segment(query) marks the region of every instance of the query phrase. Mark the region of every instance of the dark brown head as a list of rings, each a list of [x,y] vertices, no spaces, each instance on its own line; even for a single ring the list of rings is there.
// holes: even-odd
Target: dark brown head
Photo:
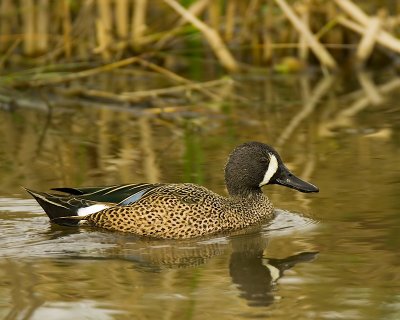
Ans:
[[[235,148],[229,157],[225,167],[225,182],[230,195],[248,196],[248,195],[262,192],[261,187],[268,184],[278,184],[304,192],[317,192],[320,190],[315,186],[298,178],[289,171],[285,166],[276,150],[265,144],[258,142],[247,142]]]

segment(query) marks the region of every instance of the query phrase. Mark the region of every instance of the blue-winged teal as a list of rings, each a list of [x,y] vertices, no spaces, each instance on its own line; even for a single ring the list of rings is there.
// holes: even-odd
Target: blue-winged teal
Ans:
[[[267,196],[261,191],[261,187],[268,184],[278,184],[292,188],[302,192],[319,192],[317,187],[296,177],[286,168],[277,152],[271,146],[258,142],[249,142],[236,147],[230,155],[225,167],[225,182],[230,197],[223,197],[201,186],[189,183],[175,184],[158,183],[154,184],[134,184],[104,187],[74,188],[56,188],[52,189],[65,194],[56,194],[44,193],[27,190],[38,202],[48,215],[52,222],[63,225],[76,225],[84,222],[89,225],[115,231],[129,232],[142,236],[161,238],[179,239],[196,237],[219,232],[242,229],[248,226],[273,217],[274,213],[273,207]]]

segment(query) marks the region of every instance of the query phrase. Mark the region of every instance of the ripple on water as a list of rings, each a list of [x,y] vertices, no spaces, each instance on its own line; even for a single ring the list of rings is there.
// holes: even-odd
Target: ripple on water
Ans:
[[[112,259],[120,259],[158,264],[163,264],[170,267],[181,266],[188,263],[201,264],[211,257],[223,254],[232,241],[240,241],[252,243],[251,238],[259,237],[266,238],[273,236],[286,235],[300,230],[314,227],[318,222],[298,214],[278,209],[276,216],[271,222],[245,231],[236,235],[215,235],[204,238],[180,241],[140,239],[132,235],[110,232],[88,228],[77,228],[63,227],[50,224],[46,216],[33,199],[22,199],[0,198],[0,225],[3,232],[0,236],[3,245],[0,249],[0,256],[7,257],[31,258],[38,257],[70,257]]]
[[[276,214],[275,218],[271,221],[263,225],[262,229],[262,233],[269,236],[278,235],[285,235],[302,230],[309,230],[313,229],[317,226],[319,222],[311,218],[305,216],[299,213],[295,213],[288,211],[280,209],[276,209]]]
[[[33,213],[43,213],[43,210],[41,208],[34,199],[29,199],[7,198],[1,198],[0,196],[0,212],[17,212],[22,213],[26,212]]]
[[[31,315],[31,319],[57,319],[61,320],[66,319],[94,319],[103,320],[114,319],[116,315],[120,315],[124,312],[119,310],[114,310],[111,305],[108,309],[104,304],[104,303],[100,305],[97,301],[87,300],[79,300],[81,301],[61,302],[48,302],[41,306],[37,308],[33,314]]]

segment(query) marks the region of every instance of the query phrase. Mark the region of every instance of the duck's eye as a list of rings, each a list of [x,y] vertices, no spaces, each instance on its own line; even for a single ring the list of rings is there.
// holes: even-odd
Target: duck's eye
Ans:
[[[269,162],[269,158],[266,157],[262,157],[260,160],[260,162],[265,163]]]

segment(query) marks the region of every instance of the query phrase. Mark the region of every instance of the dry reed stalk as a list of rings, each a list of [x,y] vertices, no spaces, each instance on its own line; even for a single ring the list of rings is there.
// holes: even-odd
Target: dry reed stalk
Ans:
[[[13,21],[11,21],[11,18],[15,9],[13,6],[12,0],[4,0],[0,2],[0,34],[3,35],[9,35],[12,33]],[[10,42],[6,40],[4,41],[0,41],[0,52],[7,50]]]
[[[97,0],[98,15],[98,19],[96,19],[96,23],[97,37],[99,45],[95,50],[96,53],[100,53],[105,61],[109,60],[111,56],[109,51],[112,39],[111,32],[113,27],[112,23],[111,8],[111,0]]]
[[[128,23],[129,25],[128,16],[128,12],[129,5],[128,0],[117,0],[119,1],[115,1],[115,18],[116,28],[117,34],[120,39],[125,40],[128,38]]]
[[[315,37],[308,27],[304,25],[304,24],[286,2],[285,0],[275,0],[275,1],[285,14],[289,20],[298,32],[303,35],[305,40],[313,52],[320,61],[322,65],[330,69],[336,69],[337,67],[336,62],[330,54]]]
[[[67,89],[65,88],[55,88],[55,93],[67,96],[81,96],[93,98],[107,99],[108,100],[120,103],[134,103],[151,98],[161,97],[164,95],[169,95],[178,94],[183,91],[184,92],[198,91],[204,94],[208,88],[219,89],[221,85],[225,89],[227,84],[231,88],[232,80],[224,77],[220,79],[199,83],[193,83],[165,88],[145,90],[140,90],[132,92],[113,93],[113,92],[91,89],[87,89],[86,87],[74,86]],[[218,96],[215,96],[218,101],[222,97],[234,98],[243,101],[247,101],[243,97],[237,96],[230,91],[229,96],[219,92]]]
[[[266,63],[272,60],[273,53],[272,48],[272,39],[271,35],[272,33],[271,31],[274,24],[274,16],[272,13],[273,0],[268,0],[266,6],[267,4],[267,9],[264,15],[263,16],[263,59]]]
[[[344,42],[344,37],[343,30],[340,28],[333,28],[337,23],[338,10],[334,3],[329,1],[326,5],[326,18],[328,22],[327,23],[323,28],[318,31],[317,36],[319,38],[323,35],[324,35],[327,43],[334,44],[343,44]]]
[[[219,30],[220,26],[221,10],[221,6],[219,1],[212,1],[209,6],[209,11],[208,9],[209,15],[209,22],[211,27],[216,30]]]
[[[260,48],[261,46],[259,38],[258,33],[253,33],[252,32],[251,37],[250,41],[251,41],[250,47],[251,45],[253,63],[257,65],[260,65],[261,61],[261,52]]]
[[[307,43],[307,42],[303,33],[300,34],[299,43],[298,53],[301,61],[306,62],[308,59],[309,53],[309,49]],[[306,0],[304,4],[299,6],[299,11],[301,16],[301,20],[304,25],[309,29],[310,29],[310,11],[309,7],[310,5],[310,1]]]
[[[400,53],[400,41],[397,39],[388,34],[382,30],[380,30],[376,36],[376,39],[379,44],[388,48],[392,50]],[[365,26],[360,25],[350,20],[343,17],[339,17],[338,19],[338,23],[339,23],[345,27],[350,29],[362,35],[365,31]]]
[[[254,37],[252,36],[258,32],[253,32],[252,27],[254,28],[254,21],[257,20],[259,8],[259,0],[251,0],[245,10],[244,16],[242,17],[241,18],[242,23],[240,32],[238,36],[240,40],[240,42],[245,41],[246,39],[250,40]]]
[[[38,35],[37,40],[36,46],[37,44],[37,50],[40,52],[44,52],[48,50],[49,20],[49,0],[39,0],[37,8],[37,31]]]
[[[207,88],[219,86],[231,81],[230,79],[224,78],[219,79],[200,83],[190,83],[183,85],[176,86],[165,88],[156,89],[140,91],[130,92],[122,92],[122,96],[133,98],[140,98],[170,94],[179,93],[177,92],[186,91],[197,90]]]
[[[146,29],[146,16],[147,4],[147,0],[135,0],[134,3],[132,22],[132,40],[133,46],[135,50],[140,50],[141,46],[142,46],[142,39]]]
[[[143,59],[139,58],[138,57],[138,62],[143,66],[148,68],[161,74],[174,81],[181,83],[192,83],[192,81],[185,78],[169,70],[155,64]]]
[[[226,8],[225,27],[225,39],[228,43],[232,40],[234,32],[235,24],[235,23],[236,1],[227,1]]]
[[[111,92],[93,89],[88,89],[84,87],[74,87],[68,88],[57,88],[55,91],[56,93],[71,97],[74,96],[80,96],[94,98],[106,99],[112,101],[121,103],[132,102],[137,102],[142,99],[136,97],[132,97],[124,96]]]
[[[179,31],[181,26],[185,25],[188,21],[182,17],[181,17],[177,23],[175,28],[171,30],[157,42],[154,46],[155,50],[160,50],[169,40],[173,38],[176,32]],[[194,2],[187,10],[193,14],[195,16],[199,16],[206,8],[210,0],[201,0]]]
[[[227,70],[232,71],[236,71],[240,68],[238,64],[226,46],[223,42],[218,32],[212,29],[186,9],[174,0],[164,0],[165,4],[166,3],[183,17],[195,26],[204,36],[208,41],[210,45],[220,62]]]
[[[161,74],[177,82],[187,84],[191,84],[194,83],[190,80],[178,75],[175,73],[169,70],[157,65],[140,58],[138,58],[138,62],[143,66],[148,68]],[[218,96],[207,90],[200,87],[198,90],[213,99],[218,99]]]
[[[102,22],[104,28],[108,34],[110,34],[112,29],[113,29],[112,18],[111,11],[112,13],[111,6],[111,1],[109,0],[97,0],[97,5],[99,18]]]
[[[22,39],[16,39],[9,48],[4,52],[0,58],[0,70],[4,68],[4,66],[7,61],[11,56],[14,52],[14,51],[19,45],[21,43]]]
[[[347,14],[360,24],[360,25],[348,20],[343,18],[339,18],[340,23],[358,33],[364,34],[364,28],[370,24],[370,20],[369,16],[365,14],[362,10],[349,0],[335,0],[336,4]],[[400,40],[399,40],[384,30],[379,30],[377,37],[378,41],[381,45],[385,46],[393,51],[400,52]]]
[[[20,43],[21,43],[22,39],[16,39],[12,44],[5,52],[0,58],[0,70],[4,68],[4,66],[9,57],[13,54],[14,51]]]
[[[361,24],[365,26],[369,23],[369,16],[362,11],[359,7],[352,2],[348,0],[334,0],[337,5],[346,13],[356,21]]]
[[[360,63],[365,63],[365,61],[369,58],[373,51],[373,49],[377,39],[376,39],[380,29],[381,23],[380,19],[377,17],[370,19],[370,22],[366,29],[362,39],[357,49],[356,56]]]
[[[22,5],[23,9],[22,11],[23,31],[23,45],[24,53],[28,55],[33,55],[35,52],[35,37],[34,39],[35,33],[35,8],[33,0],[21,0]]]
[[[93,13],[95,5],[95,0],[85,0],[82,5],[78,15],[77,16],[74,21],[72,32],[75,37],[76,41],[78,41],[77,46],[77,50],[82,58],[86,60],[91,60],[92,51],[97,45],[95,36],[93,36],[93,26],[95,23],[96,15]]]
[[[71,58],[72,52],[71,30],[71,16],[70,12],[69,1],[68,0],[64,0],[62,3],[62,13],[63,21],[62,19],[63,39],[63,43],[65,54],[67,58],[67,59]]]
[[[198,16],[206,9],[209,4],[210,0],[199,0],[188,6],[190,7],[186,9],[195,16]],[[181,17],[176,25],[181,26],[187,23],[188,21],[183,17]]]
[[[96,31],[98,46],[92,50],[96,53],[100,53],[105,61],[107,61],[111,58],[110,53],[108,49],[109,42],[109,38],[107,36],[107,32],[102,20],[100,19],[96,19]]]
[[[95,75],[125,66],[129,65],[136,62],[141,58],[138,57],[130,57],[130,58],[103,65],[102,66],[70,74],[58,76],[52,78],[42,79],[38,79],[30,81],[29,84],[32,87],[36,87],[46,85],[58,84],[61,83],[84,78]]]

